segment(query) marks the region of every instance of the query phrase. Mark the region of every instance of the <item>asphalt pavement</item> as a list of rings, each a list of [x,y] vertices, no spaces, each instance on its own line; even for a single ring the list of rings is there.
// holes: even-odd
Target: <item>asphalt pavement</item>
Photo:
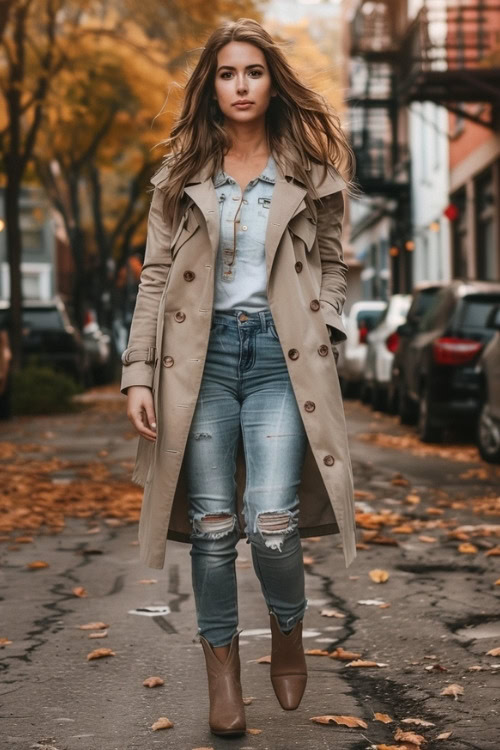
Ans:
[[[395,417],[375,413],[357,401],[345,401],[357,496],[358,556],[347,570],[337,535],[303,541],[308,607],[305,618],[305,648],[324,653],[308,655],[309,681],[302,703],[295,712],[282,711],[271,687],[268,664],[256,661],[270,653],[269,619],[245,539],[240,542],[237,566],[243,694],[250,699],[246,708],[248,733],[240,738],[217,738],[207,729],[208,703],[203,654],[197,636],[188,545],[169,541],[166,569],[150,570],[138,561],[136,509],[121,518],[120,499],[131,505],[141,489],[127,483],[137,445],[117,386],[95,390],[95,401],[78,414],[13,419],[0,425],[0,465],[20,460],[21,482],[23,461],[38,461],[42,445],[44,461],[63,460],[48,474],[59,492],[57,503],[66,520],[63,528],[22,529],[28,515],[18,508],[17,529],[8,530],[5,498],[13,491],[5,480],[0,529],[1,581],[0,654],[2,669],[0,747],[4,750],[151,750],[155,748],[233,750],[370,750],[390,748],[461,750],[497,750],[500,746],[500,607],[500,469],[481,462],[470,442],[433,448],[421,456],[411,428],[401,427]],[[72,484],[83,466],[93,494],[92,510],[87,516]],[[354,726],[310,721],[317,716],[353,717]],[[112,507],[95,499],[96,486],[115,491]],[[37,513],[49,490],[32,492],[33,513]],[[88,654],[98,648],[112,649],[113,655],[88,660]],[[160,676],[165,684],[150,689],[142,684],[147,677]],[[173,722],[171,729],[151,729],[161,716]],[[81,624],[101,622],[109,627],[82,631]],[[349,659],[334,658],[338,648],[354,653]],[[34,560],[48,564],[31,570]],[[359,660],[376,666],[357,666]]]

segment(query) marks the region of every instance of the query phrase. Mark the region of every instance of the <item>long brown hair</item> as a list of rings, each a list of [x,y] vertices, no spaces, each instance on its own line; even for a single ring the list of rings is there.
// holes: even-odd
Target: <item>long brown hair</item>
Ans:
[[[162,166],[168,166],[168,179],[163,187],[165,194],[165,211],[174,215],[187,181],[212,158],[214,173],[223,167],[223,159],[231,145],[230,139],[223,126],[224,117],[214,96],[217,55],[220,49],[231,41],[248,42],[261,49],[265,57],[277,95],[271,98],[266,114],[266,130],[269,147],[273,153],[285,158],[284,146],[295,155],[290,166],[312,196],[317,197],[310,177],[301,159],[301,154],[316,162],[324,165],[326,177],[327,162],[332,164],[346,181],[348,193],[356,193],[357,186],[354,180],[355,156],[341,126],[339,115],[323,96],[300,81],[296,73],[288,62],[283,51],[284,44],[274,40],[258,22],[249,18],[241,18],[236,21],[224,23],[211,34],[202,50],[200,57],[185,85],[181,112],[171,130],[170,137],[160,143],[169,149]]]

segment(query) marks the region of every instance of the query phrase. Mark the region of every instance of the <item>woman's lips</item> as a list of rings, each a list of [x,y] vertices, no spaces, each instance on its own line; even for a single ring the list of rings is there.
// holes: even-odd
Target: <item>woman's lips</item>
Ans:
[[[245,109],[252,105],[252,103],[250,102],[246,102],[244,103],[237,103],[232,106],[234,106],[240,109]]]

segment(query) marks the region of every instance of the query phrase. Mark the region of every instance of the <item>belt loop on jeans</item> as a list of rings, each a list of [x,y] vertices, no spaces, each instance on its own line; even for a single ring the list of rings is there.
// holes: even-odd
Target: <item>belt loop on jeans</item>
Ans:
[[[266,318],[265,311],[259,311],[259,315],[261,324],[261,331],[266,334],[267,328],[267,323]]]

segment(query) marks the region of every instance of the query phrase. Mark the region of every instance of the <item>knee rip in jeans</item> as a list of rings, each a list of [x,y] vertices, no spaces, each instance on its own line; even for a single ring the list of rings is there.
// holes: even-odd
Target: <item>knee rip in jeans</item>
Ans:
[[[217,514],[206,514],[199,518],[193,518],[193,528],[195,531],[209,539],[217,539],[229,534],[234,530],[236,522],[236,515],[228,513],[219,513]]]
[[[267,547],[281,551],[286,536],[295,531],[297,524],[294,514],[289,511],[269,511],[258,514],[256,522],[257,528],[261,535]]]

